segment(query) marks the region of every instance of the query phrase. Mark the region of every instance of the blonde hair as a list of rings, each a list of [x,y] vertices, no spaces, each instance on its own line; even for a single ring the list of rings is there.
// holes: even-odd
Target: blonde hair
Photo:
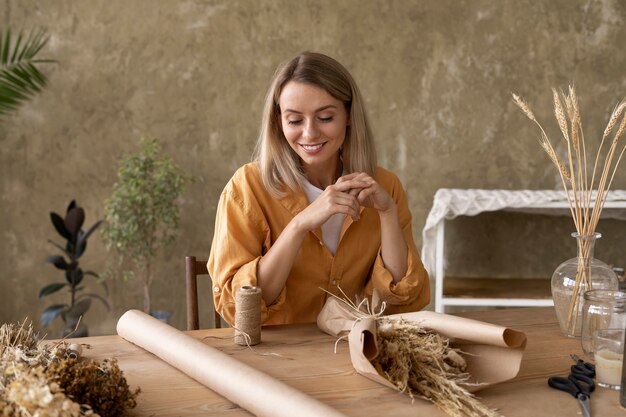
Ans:
[[[352,76],[339,62],[323,54],[310,52],[303,52],[292,59],[280,65],[274,75],[265,100],[260,134],[255,147],[254,160],[258,161],[263,182],[268,191],[279,198],[285,194],[285,187],[295,192],[300,189],[300,183],[303,178],[299,157],[289,145],[281,129],[279,99],[283,89],[288,82],[295,81],[321,87],[332,96],[344,103],[350,122],[346,129],[346,136],[341,153],[344,171],[348,173],[357,172],[365,172],[374,177],[377,163],[374,143],[361,94]]]

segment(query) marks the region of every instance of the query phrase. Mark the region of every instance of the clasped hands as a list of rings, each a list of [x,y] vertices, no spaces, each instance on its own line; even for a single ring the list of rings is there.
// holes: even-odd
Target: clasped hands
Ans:
[[[318,198],[297,216],[299,221],[306,229],[311,230],[321,226],[334,214],[344,214],[350,216],[355,221],[359,220],[361,207],[375,208],[380,214],[393,212],[396,207],[394,202],[388,192],[375,181],[372,177],[365,173],[352,173],[341,177],[333,184],[327,187]]]

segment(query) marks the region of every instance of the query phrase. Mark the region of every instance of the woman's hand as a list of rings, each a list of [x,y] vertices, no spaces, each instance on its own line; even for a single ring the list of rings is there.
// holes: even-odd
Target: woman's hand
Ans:
[[[363,185],[361,186],[356,186],[349,191],[351,195],[355,196],[359,204],[364,207],[373,208],[381,212],[387,212],[396,206],[393,200],[386,190],[378,184],[375,180],[365,173],[353,173],[342,177],[337,182],[337,184],[349,182],[353,184],[356,182]]]
[[[301,212],[295,216],[282,232],[274,244],[260,260],[257,267],[257,285],[261,287],[263,298],[268,306],[275,301],[284,286],[298,252],[307,233],[321,226],[334,214],[344,214],[350,216],[357,221],[360,215],[360,204],[356,196],[356,191],[369,187],[368,183],[358,180],[345,178],[327,187],[318,198]]]
[[[319,197],[304,210],[294,218],[303,230],[309,231],[319,227],[327,221],[333,214],[344,214],[350,216],[355,221],[359,220],[361,206],[377,209],[382,215],[393,211],[395,204],[388,192],[366,173],[353,173],[341,177],[332,185],[327,187]]]
[[[394,283],[398,283],[406,273],[407,269],[407,257],[408,249],[399,221],[395,202],[386,190],[378,184],[375,180],[365,173],[353,173],[340,178],[336,184],[349,183],[358,183],[363,185],[355,186],[348,192],[355,197],[361,206],[377,209],[380,217],[381,233],[381,255],[386,269],[391,273]]]
[[[360,203],[358,197],[358,192],[370,187],[370,183],[354,178],[346,178],[350,176],[346,176],[340,178],[335,184],[328,186],[316,200],[294,218],[302,228],[308,231],[318,228],[328,220],[333,214],[344,214],[351,217],[355,221],[359,219],[360,215]]]

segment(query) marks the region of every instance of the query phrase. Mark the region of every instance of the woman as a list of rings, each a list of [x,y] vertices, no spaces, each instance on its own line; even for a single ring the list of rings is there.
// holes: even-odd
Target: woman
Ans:
[[[217,310],[230,324],[234,323],[234,298],[237,290],[246,284],[262,288],[262,320],[265,325],[315,321],[328,296],[324,290],[342,297],[342,292],[353,300],[358,295],[371,295],[375,288],[387,304],[386,313],[418,310],[429,302],[429,281],[412,237],[411,216],[403,188],[395,174],[377,166],[374,145],[360,93],[352,77],[344,67],[332,58],[321,54],[306,52],[281,65],[275,74],[266,99],[261,130],[253,162],[240,168],[225,187],[217,209],[215,229],[208,269],[213,281],[213,295]]]

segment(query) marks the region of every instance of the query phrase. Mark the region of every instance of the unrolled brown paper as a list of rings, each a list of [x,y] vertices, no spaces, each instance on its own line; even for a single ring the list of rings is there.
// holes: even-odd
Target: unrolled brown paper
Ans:
[[[229,356],[138,310],[128,310],[117,322],[117,332],[124,339],[141,347],[221,395],[257,416],[266,417],[293,417],[294,415],[306,417],[345,417],[345,415],[325,404]]]
[[[468,365],[468,371],[472,377],[472,384],[464,386],[467,390],[474,392],[494,384],[514,378],[519,371],[524,350],[526,346],[526,337],[524,333],[500,326],[456,316],[428,311],[422,311],[385,316],[391,319],[402,319],[415,322],[450,339],[451,346],[461,349],[468,355],[463,355]],[[336,336],[349,331],[348,339],[351,358],[354,367],[357,372],[381,384],[396,389],[393,385],[375,370],[370,361],[378,352],[376,341],[376,321],[365,314],[358,314],[334,297],[329,297],[317,320],[319,329]]]

